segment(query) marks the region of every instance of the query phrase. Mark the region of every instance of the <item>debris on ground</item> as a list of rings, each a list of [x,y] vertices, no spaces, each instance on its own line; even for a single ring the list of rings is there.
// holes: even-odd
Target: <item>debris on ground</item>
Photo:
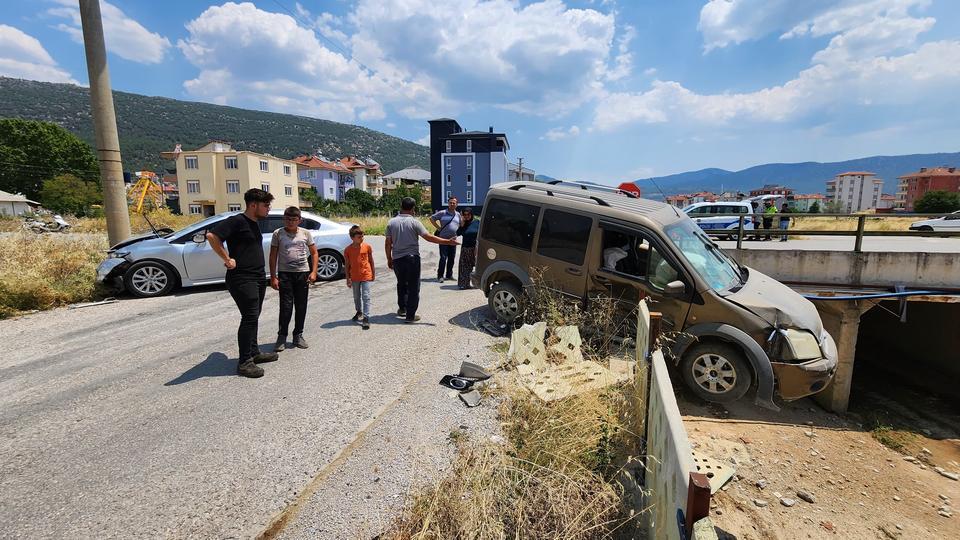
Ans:
[[[444,375],[439,382],[440,385],[450,388],[459,392],[459,398],[468,407],[475,407],[479,405],[481,400],[481,395],[474,385],[492,378],[492,374],[482,367],[474,363],[467,361],[462,361],[458,375]]]
[[[119,301],[116,298],[110,297],[104,299],[100,301],[81,303],[73,304],[68,306],[68,309],[76,309],[97,306],[111,304],[115,303]]]

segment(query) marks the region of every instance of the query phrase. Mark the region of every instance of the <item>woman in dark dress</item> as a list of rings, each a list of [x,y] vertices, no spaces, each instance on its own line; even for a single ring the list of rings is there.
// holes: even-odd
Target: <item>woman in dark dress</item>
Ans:
[[[474,218],[471,207],[462,209],[461,224],[457,231],[457,235],[462,237],[462,241],[458,272],[458,286],[461,290],[470,288],[470,275],[474,267],[476,258],[476,246],[479,229],[479,220]]]

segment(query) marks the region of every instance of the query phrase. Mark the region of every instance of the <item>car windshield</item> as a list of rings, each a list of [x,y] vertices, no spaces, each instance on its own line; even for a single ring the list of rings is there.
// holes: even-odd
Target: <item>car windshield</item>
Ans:
[[[187,232],[202,230],[206,228],[210,225],[224,218],[222,214],[211,216],[203,220],[183,228],[169,236],[179,236]]]
[[[664,228],[665,232],[672,243],[680,250],[696,271],[707,283],[711,288],[717,291],[723,291],[738,288],[743,284],[743,278],[737,264],[728,256],[690,219],[683,219],[674,224]]]

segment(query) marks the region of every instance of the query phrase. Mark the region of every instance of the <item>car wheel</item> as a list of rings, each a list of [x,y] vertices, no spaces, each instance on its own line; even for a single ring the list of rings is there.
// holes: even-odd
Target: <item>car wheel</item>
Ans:
[[[174,287],[176,283],[176,276],[173,270],[161,263],[153,261],[142,261],[133,264],[124,275],[124,283],[126,290],[135,296],[143,298],[163,296],[169,293]]]
[[[924,225],[918,228],[917,230],[923,232],[930,232],[934,231],[933,227]]]
[[[330,251],[321,251],[318,256],[317,278],[321,281],[329,281],[333,280],[339,276],[343,269],[343,263],[341,257],[337,253]]]
[[[490,289],[488,296],[488,303],[489,307],[499,321],[509,324],[513,323],[520,315],[521,310],[522,294],[519,288],[512,283],[500,281],[494,284]]]
[[[721,343],[712,342],[699,344],[690,348],[684,355],[681,364],[682,377],[687,386],[702,399],[713,402],[724,403],[735,401],[743,396],[752,385],[752,372],[742,353],[733,346]]]

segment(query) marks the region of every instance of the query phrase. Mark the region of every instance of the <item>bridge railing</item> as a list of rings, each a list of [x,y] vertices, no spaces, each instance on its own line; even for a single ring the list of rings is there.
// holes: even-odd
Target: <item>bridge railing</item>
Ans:
[[[955,231],[899,230],[866,230],[867,220],[884,220],[908,218],[929,219],[958,214],[945,213],[873,214],[829,214],[779,213],[773,214],[756,213],[752,214],[706,214],[702,216],[691,216],[694,220],[698,217],[738,217],[738,225],[736,229],[704,229],[705,233],[716,236],[729,236],[736,230],[736,248],[741,250],[744,235],[765,237],[776,236],[850,236],[855,238],[854,252],[862,252],[863,237],[871,236],[960,237],[960,227]],[[799,219],[824,218],[824,217],[843,218],[851,220],[856,219],[856,228],[852,230],[836,230],[761,228],[745,229],[746,219],[751,219],[756,224],[760,224],[764,218],[771,219],[778,225],[781,218]]]

